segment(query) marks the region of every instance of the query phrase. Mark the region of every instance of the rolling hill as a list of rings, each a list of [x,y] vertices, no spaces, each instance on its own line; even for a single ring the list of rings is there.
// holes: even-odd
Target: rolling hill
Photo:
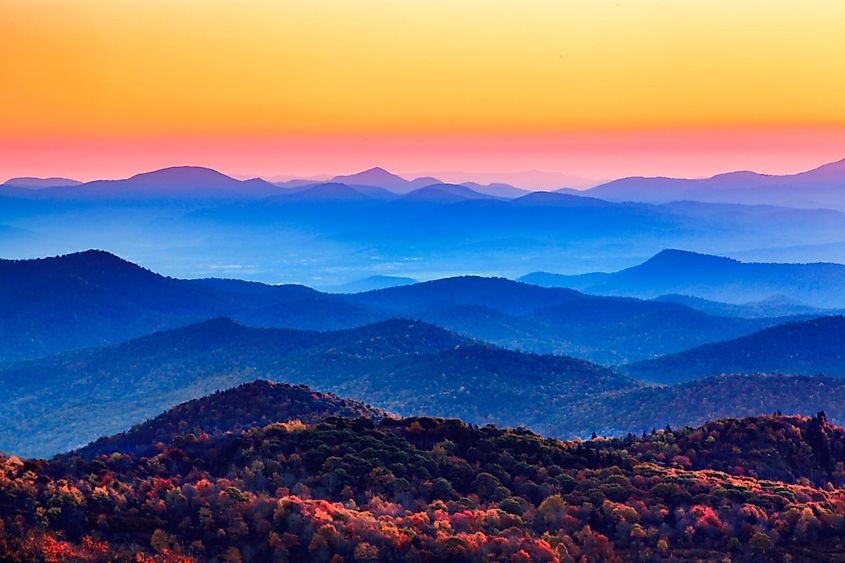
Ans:
[[[466,276],[348,295],[327,294],[299,285],[273,285],[225,279],[183,280],[165,277],[100,250],[36,260],[0,260],[0,311],[5,321],[0,327],[0,362],[9,362],[82,347],[100,346],[221,316],[230,317],[249,326],[322,330],[350,328],[401,316],[437,324],[466,336],[510,348],[539,353],[562,353],[604,363],[625,363],[676,352],[709,342],[740,336],[783,321],[779,319],[740,319],[708,315],[680,304],[584,295],[573,290],[539,287],[503,279]]]
[[[787,483],[811,482],[815,486],[823,486],[831,482],[839,486],[845,483],[845,476],[836,465],[845,461],[845,429],[829,423],[826,414],[820,412],[813,416],[770,415],[712,420],[698,426],[656,431],[634,441],[628,439],[609,441],[608,446],[615,448],[625,444],[638,459],[651,463],[668,462],[675,466],[698,470],[712,470],[759,479],[775,480]]]
[[[562,356],[542,356],[492,348],[419,321],[391,320],[353,329],[323,333],[282,329],[258,329],[245,327],[227,319],[215,319],[179,329],[154,334],[107,348],[70,352],[0,369],[0,389],[8,406],[0,412],[0,450],[27,455],[49,455],[78,446],[154,416],[165,407],[258,378],[305,385],[372,404],[398,414],[427,414],[465,418],[470,422],[533,426],[543,423],[554,408],[596,393],[637,387],[633,380],[584,361]]]
[[[830,316],[775,326],[737,339],[709,344],[686,351],[632,364],[625,367],[625,371],[636,378],[661,383],[673,383],[723,373],[783,373],[803,375],[824,374],[834,376],[845,376],[845,316]]]
[[[0,388],[8,404],[0,416],[0,449],[28,455],[48,455],[71,448],[152,417],[166,406],[257,379],[305,385],[377,406],[396,414],[459,417],[472,423],[527,427],[553,437],[589,436],[593,432],[613,436],[655,428],[699,424],[709,419],[774,412],[808,415],[822,409],[836,422],[845,422],[845,379],[774,375],[713,377],[671,386],[648,386],[607,369],[570,357],[529,354],[484,345],[420,321],[392,320],[358,328],[324,333],[283,329],[253,329],[222,318],[155,334],[107,348],[70,352],[0,369]],[[776,356],[778,342],[763,341],[769,355]],[[825,351],[835,361],[841,347]],[[799,342],[809,342],[808,335],[790,335]],[[677,375],[668,370],[665,381]]]
[[[751,375],[719,375],[667,386],[644,386],[634,389],[589,397],[556,413],[552,423],[571,430],[573,435],[588,436],[593,432],[605,436],[620,436],[630,432],[636,434],[670,426],[674,428],[699,425],[718,418],[753,416],[780,411],[788,414],[810,416],[823,409],[836,424],[845,424],[845,379],[833,377],[766,374]]]
[[[415,279],[399,276],[376,275],[331,286],[325,286],[320,289],[328,293],[359,293],[372,290],[414,284],[419,282]]]
[[[712,316],[679,304],[612,297],[597,297],[562,288],[546,288],[499,278],[484,278],[476,276],[463,276],[356,294],[348,297],[352,303],[389,312],[393,315],[420,319],[497,345],[541,353],[563,353],[601,363],[620,364],[693,347],[699,344],[746,334],[760,328],[783,322],[778,319],[744,319]]]
[[[67,456],[80,456],[88,459],[117,452],[139,455],[150,455],[160,443],[169,444],[178,437],[212,436],[280,422],[298,421],[304,424],[315,424],[330,416],[353,418],[367,418],[375,420],[389,416],[386,412],[362,403],[339,398],[335,395],[316,392],[304,386],[294,386],[258,380],[180,404],[152,419],[132,427],[128,431],[100,439],[78,450],[71,452]]]

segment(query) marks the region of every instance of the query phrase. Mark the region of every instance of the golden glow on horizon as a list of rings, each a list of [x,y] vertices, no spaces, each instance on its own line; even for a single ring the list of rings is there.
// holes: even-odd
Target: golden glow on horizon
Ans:
[[[296,0],[229,2],[212,1],[4,0],[0,4],[0,63],[4,82],[0,91],[0,137],[79,136],[277,135],[367,133],[390,134],[528,133],[564,131],[650,130],[704,127],[845,125],[845,2],[838,0],[770,1],[754,0],[536,0]]]

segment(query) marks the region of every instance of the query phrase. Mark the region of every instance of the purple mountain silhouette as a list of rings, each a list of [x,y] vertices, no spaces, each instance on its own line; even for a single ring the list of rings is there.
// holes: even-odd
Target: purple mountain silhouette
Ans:
[[[156,197],[234,198],[248,197],[265,197],[282,193],[282,189],[259,178],[241,181],[209,168],[190,166],[179,166],[143,173],[121,180],[99,180],[79,185],[72,189],[73,195],[105,197],[139,197],[143,198]]]
[[[58,177],[45,178],[29,177],[17,177],[8,180],[1,185],[6,186],[33,189],[41,189],[59,187],[74,186],[79,185],[83,182],[71,179]]]
[[[612,181],[582,192],[591,196],[614,201],[635,201],[653,203],[663,203],[684,200],[731,203],[780,205],[802,207],[827,207],[845,209],[845,159],[807,171],[789,175],[769,175],[746,171],[729,172],[702,179],[629,177]]]
[[[367,170],[357,173],[349,175],[339,175],[334,177],[330,182],[352,185],[363,185],[380,187],[386,189],[399,193],[407,193],[418,187],[422,187],[397,175],[391,173],[380,167],[374,167]],[[432,179],[432,183],[439,183],[439,181]]]

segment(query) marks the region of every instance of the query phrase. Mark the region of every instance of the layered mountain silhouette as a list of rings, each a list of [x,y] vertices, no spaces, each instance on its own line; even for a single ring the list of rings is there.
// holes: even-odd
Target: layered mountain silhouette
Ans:
[[[345,283],[331,286],[325,286],[321,289],[329,293],[359,293],[367,291],[414,284],[419,282],[417,280],[407,277],[397,276],[375,275]]]
[[[769,374],[717,376],[669,386],[651,386],[588,362],[563,356],[526,354],[485,345],[422,322],[397,319],[353,329],[325,333],[279,329],[250,329],[227,319],[216,319],[172,331],[157,333],[108,348],[74,351],[0,369],[0,390],[8,401],[0,417],[0,449],[20,454],[44,456],[80,446],[103,435],[112,434],[158,414],[164,407],[257,379],[305,385],[368,403],[400,415],[424,414],[460,418],[473,423],[528,427],[551,437],[589,436],[593,432],[611,436],[657,428],[695,424],[714,418],[777,411],[809,415],[823,408],[833,420],[845,421],[845,378]],[[785,325],[745,340],[756,343],[722,359],[725,363],[744,355],[757,362],[754,372],[766,372],[768,366],[779,365],[778,371],[841,361],[841,318],[824,319],[812,323]],[[209,412],[208,417],[220,421],[218,429],[259,419],[250,406],[244,405],[237,413]],[[660,368],[669,376],[661,381],[682,381],[681,371],[668,364]],[[154,439],[146,429],[130,441],[140,446]],[[801,357],[795,353],[821,338],[827,339]],[[645,377],[645,366],[635,364],[626,373]],[[695,366],[697,350],[677,364]]]
[[[845,376],[845,316],[830,316],[810,320],[783,324],[732,340],[705,345],[686,351],[626,366],[625,371],[636,378],[662,383],[671,383],[725,373],[787,373],[791,374]]]
[[[138,174],[125,179],[113,180],[98,180],[82,183],[47,185],[44,181],[37,195],[41,198],[51,197],[66,198],[144,199],[156,198],[171,199],[222,199],[263,198],[283,193],[282,189],[262,179],[238,180],[209,168],[193,166],[177,166]]]
[[[380,167],[374,167],[361,172],[349,175],[341,175],[335,176],[331,181],[356,186],[360,185],[365,186],[373,186],[383,188],[396,193],[407,193],[426,186],[436,184],[441,184],[442,182],[436,178],[426,177],[414,179],[409,181]]]
[[[552,287],[566,287],[603,295],[622,295],[653,298],[666,294],[677,294],[730,303],[756,302],[779,295],[820,308],[845,307],[845,265],[830,263],[790,264],[742,262],[723,257],[672,249],[662,251],[640,265],[612,273],[593,273],[578,275],[561,275],[538,272],[520,278],[523,282]]]
[[[564,353],[603,363],[622,363],[695,346],[694,342],[723,340],[731,334],[745,334],[758,328],[784,322],[779,318],[747,319],[713,316],[679,304],[610,297],[597,297],[562,288],[546,288],[499,278],[464,276],[352,295],[347,298],[352,303],[434,323],[454,331],[503,346],[538,352]]]
[[[325,294],[300,285],[272,285],[224,279],[180,280],[159,275],[103,251],[88,251],[59,257],[35,260],[0,261],[0,309],[5,321],[0,328],[0,360],[9,361],[87,346],[99,346],[220,316],[231,317],[249,326],[325,330],[355,327],[389,318],[404,317],[433,322],[462,334],[509,348],[545,353],[562,353],[606,363],[623,363],[679,351],[705,343],[740,336],[783,321],[777,318],[747,319],[712,316],[680,304],[584,295],[574,290],[540,287],[498,278],[460,277],[349,295]]]
[[[820,207],[845,208],[845,159],[807,171],[789,175],[769,175],[746,171],[730,172],[703,179],[685,179],[658,177],[653,178],[637,177],[623,178],[597,186],[586,191],[590,196],[617,201],[636,201],[652,203],[662,203],[685,200],[707,202],[781,205],[805,207]]]
[[[453,203],[467,200],[478,199],[489,199],[493,196],[486,195],[473,190],[465,186],[459,185],[438,183],[419,188],[407,193],[402,199],[405,201],[410,201],[424,203]]]
[[[494,193],[482,185],[443,184],[430,178],[399,193],[384,187],[339,182],[313,181],[282,187],[257,179],[242,181],[203,167],[178,167],[140,174],[131,178],[36,190],[6,186],[0,189],[0,224],[27,235],[0,238],[0,256],[23,257],[52,255],[84,248],[103,248],[121,255],[132,256],[156,269],[184,277],[239,275],[245,269],[253,279],[272,282],[283,280],[319,284],[320,280],[337,279],[339,271],[355,271],[359,277],[389,269],[409,278],[429,278],[468,272],[494,272],[510,276],[532,271],[613,271],[668,248],[689,248],[719,254],[739,252],[748,258],[775,256],[782,261],[800,261],[811,255],[833,262],[845,261],[841,235],[845,230],[845,213],[828,210],[696,202],[661,204],[609,202],[581,193]]]
[[[833,310],[810,306],[783,295],[775,295],[759,301],[738,304],[718,302],[692,296],[676,294],[669,294],[658,297],[655,300],[682,304],[709,314],[720,316],[730,316],[744,318],[804,316],[820,316],[828,314],[833,314]]]

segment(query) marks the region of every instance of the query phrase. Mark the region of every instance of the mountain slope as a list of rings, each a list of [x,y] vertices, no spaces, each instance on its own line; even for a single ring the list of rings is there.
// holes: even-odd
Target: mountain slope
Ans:
[[[830,316],[804,321],[799,321],[776,326],[737,339],[709,344],[683,352],[632,364],[626,367],[626,372],[637,378],[662,383],[670,383],[723,373],[757,373],[770,372],[806,375],[825,374],[845,377],[845,316]]]
[[[845,474],[835,465],[845,462],[845,429],[829,423],[825,414],[821,412],[812,417],[786,416],[780,414],[709,421],[699,427],[689,427],[652,433],[628,445],[632,454],[643,461],[651,463],[668,462],[676,466],[699,470],[715,470],[736,475],[792,483],[809,481],[815,486],[823,486],[830,482],[841,487],[845,482]],[[612,441],[607,445],[611,448],[619,447],[621,441]]]
[[[712,315],[747,318],[802,316],[820,316],[834,313],[833,310],[814,307],[802,303],[782,295],[774,295],[764,300],[739,304],[731,304],[708,300],[700,298],[676,294],[667,294],[656,298],[655,301],[678,303]]]
[[[822,410],[837,424],[845,424],[845,379],[833,377],[760,374],[756,375],[723,375],[704,378],[667,386],[645,386],[635,389],[590,397],[555,413],[555,425],[572,430],[573,435],[589,436],[592,431],[605,436],[619,436],[630,432],[636,434],[670,426],[676,428],[699,425],[718,418],[753,416],[778,412],[808,416]]]
[[[612,273],[596,273],[568,276],[537,272],[523,277],[521,281],[552,287],[566,287],[604,295],[622,295],[646,298],[655,298],[665,294],[680,294],[729,303],[743,303],[763,300],[775,295],[782,295],[813,306],[830,308],[845,306],[845,265],[828,263],[791,264],[783,263],[748,263],[722,257],[670,249],[662,251],[642,264]]]
[[[429,203],[434,203],[443,204],[475,199],[491,199],[493,196],[486,195],[475,191],[468,187],[462,185],[446,184],[432,184],[409,192],[402,197],[402,200],[406,202]]]

